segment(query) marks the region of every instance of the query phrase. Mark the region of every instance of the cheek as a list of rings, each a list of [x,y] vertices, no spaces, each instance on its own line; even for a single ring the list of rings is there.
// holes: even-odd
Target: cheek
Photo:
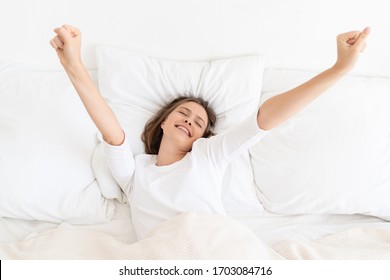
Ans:
[[[163,129],[166,127],[167,121],[166,120],[162,122],[160,126],[162,130]]]
[[[203,137],[206,131],[203,129],[197,129],[197,134],[199,137]]]

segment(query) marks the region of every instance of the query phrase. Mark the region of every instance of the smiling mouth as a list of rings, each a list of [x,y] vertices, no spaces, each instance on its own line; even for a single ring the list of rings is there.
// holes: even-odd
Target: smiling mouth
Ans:
[[[175,126],[175,127],[181,130],[189,137],[191,137],[191,135],[190,131],[185,128],[185,127],[178,125]]]

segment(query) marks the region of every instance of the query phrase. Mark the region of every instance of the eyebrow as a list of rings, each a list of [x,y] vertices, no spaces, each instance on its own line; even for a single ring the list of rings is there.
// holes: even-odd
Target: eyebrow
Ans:
[[[188,111],[189,113],[193,113],[192,112],[189,108],[185,107],[179,107],[179,109],[184,109]],[[204,123],[205,126],[206,124],[206,123],[200,116],[196,115],[196,118],[200,120]]]

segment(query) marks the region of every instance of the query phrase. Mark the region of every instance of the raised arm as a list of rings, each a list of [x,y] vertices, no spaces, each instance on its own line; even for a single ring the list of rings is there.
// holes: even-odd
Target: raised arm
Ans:
[[[294,115],[325,92],[353,68],[359,56],[360,52],[364,51],[366,45],[365,41],[368,36],[370,30],[367,26],[362,32],[358,31],[353,31],[341,34],[337,36],[337,60],[334,66],[321,73],[303,84],[291,90],[273,97],[264,102],[260,108],[258,114],[258,123],[259,127],[265,130],[271,129],[277,126]]]
[[[80,53],[81,45],[81,34],[78,29],[69,25],[65,25],[61,27],[53,30],[57,35],[49,42],[56,51],[59,58],[72,83],[81,99],[89,115],[99,130],[102,134],[104,140],[111,145],[119,145],[123,143],[124,139],[124,133],[115,115],[111,109],[100,94],[89,74],[82,62]]]

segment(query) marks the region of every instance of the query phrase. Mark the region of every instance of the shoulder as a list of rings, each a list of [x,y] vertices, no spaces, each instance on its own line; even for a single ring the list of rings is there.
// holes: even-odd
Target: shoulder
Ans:
[[[193,143],[191,153],[196,153],[206,148],[208,144],[211,137],[209,138],[200,138],[198,139]],[[213,135],[212,137],[214,137]]]
[[[142,164],[144,165],[152,163],[155,161],[156,155],[148,154],[146,154],[142,153],[144,154],[139,154],[135,156],[135,160],[137,164]]]
[[[210,150],[211,149],[210,145],[212,145],[212,139],[216,136],[213,136],[209,138],[200,138],[196,140],[193,144],[192,149],[190,153],[190,157],[196,160],[204,162],[208,161],[211,157]]]

